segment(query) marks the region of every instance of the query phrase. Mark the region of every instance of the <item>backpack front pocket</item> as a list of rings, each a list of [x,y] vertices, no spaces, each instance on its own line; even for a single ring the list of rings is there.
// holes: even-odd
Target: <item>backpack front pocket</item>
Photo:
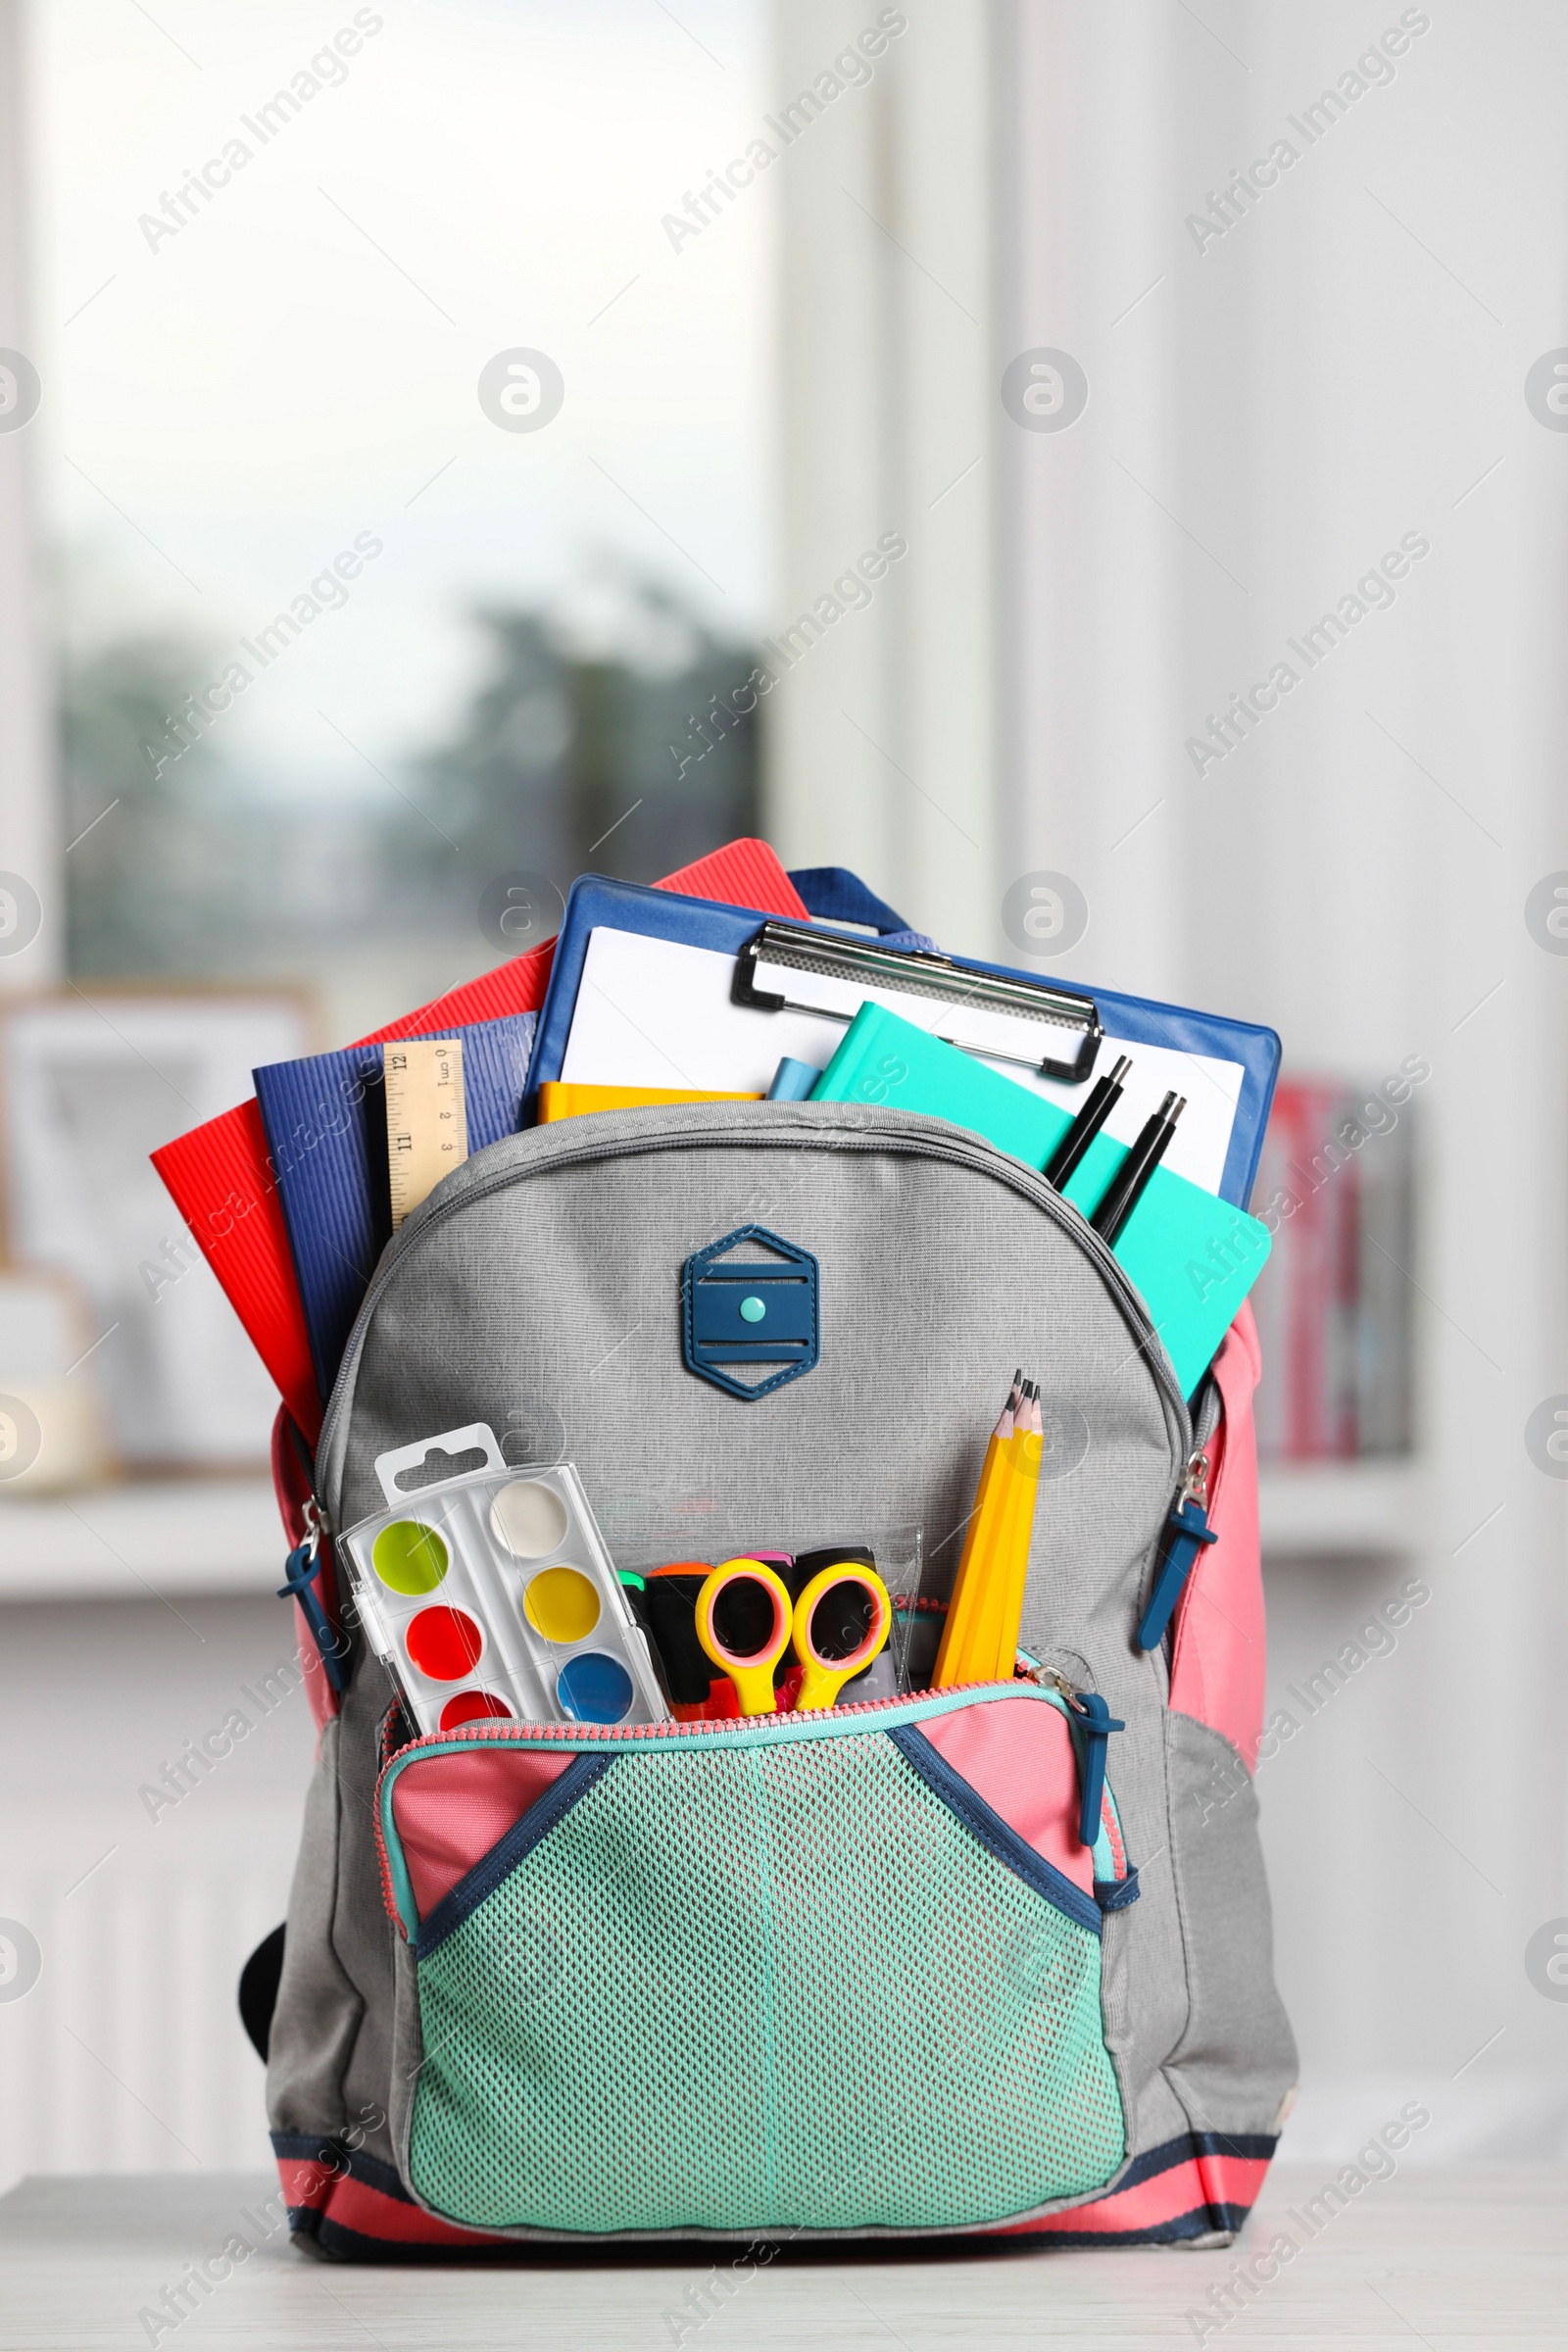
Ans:
[[[402,1750],[384,1773],[379,1805],[389,1890],[417,1984],[399,2143],[408,2187],[431,2211],[467,2227],[505,2231],[923,2230],[990,2223],[1104,2187],[1125,2154],[1124,2114],[1101,2012],[1101,1910],[1126,1870],[1077,1840],[1077,1772],[1066,1721],[1044,1691],[1004,1686],[804,1718],[613,1736],[499,1727]]]

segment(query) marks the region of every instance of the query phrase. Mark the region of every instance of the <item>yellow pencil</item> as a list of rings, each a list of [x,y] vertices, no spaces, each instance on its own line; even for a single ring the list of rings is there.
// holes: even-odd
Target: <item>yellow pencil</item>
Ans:
[[[976,1560],[983,1599],[955,1680],[1012,1679],[1011,1654],[1003,1662],[1012,1593],[1019,1579],[1016,1564],[1021,1549],[1026,1560],[1033,1520],[1034,1466],[1038,1464],[1038,1446],[1031,1446],[1031,1410],[1035,1384],[1025,1380],[1014,1418],[1014,1427],[1000,1467],[1001,1506],[991,1519],[984,1560]]]
[[[1019,1491],[1017,1472],[1018,1447],[1027,1424],[1028,1384],[1026,1380],[1014,1411],[1012,1432],[1001,1453],[996,1478],[994,1506],[988,1514],[973,1569],[980,1596],[961,1654],[954,1660],[955,1680],[966,1682],[993,1678],[999,1634],[999,1574],[1008,1548],[1010,1527],[1016,1513]]]
[[[998,1631],[994,1670],[999,1680],[1011,1680],[1014,1673],[1037,1502],[1043,1446],[1043,1420],[1037,1388],[1028,1398],[1026,1423],[1013,1440],[1016,1488],[1014,1507],[997,1576]]]
[[[943,1635],[932,1676],[932,1688],[959,1679],[955,1669],[969,1652],[974,1624],[982,1606],[984,1578],[979,1562],[990,1550],[990,1520],[1002,1498],[1003,1483],[999,1470],[1005,1465],[1007,1446],[1013,1432],[1014,1407],[1020,1400],[1021,1375],[1019,1371],[988,1445],[967,1528],[963,1550],[951,1594]]]

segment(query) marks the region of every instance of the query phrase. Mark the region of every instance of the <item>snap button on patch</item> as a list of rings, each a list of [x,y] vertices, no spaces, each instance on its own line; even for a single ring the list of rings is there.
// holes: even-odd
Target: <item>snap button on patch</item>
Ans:
[[[819,1353],[819,1267],[814,1256],[759,1225],[742,1227],[686,1259],[682,1275],[683,1354],[688,1370],[742,1400],[755,1400],[814,1367]],[[781,1368],[756,1376],[749,1368],[775,1365]]]

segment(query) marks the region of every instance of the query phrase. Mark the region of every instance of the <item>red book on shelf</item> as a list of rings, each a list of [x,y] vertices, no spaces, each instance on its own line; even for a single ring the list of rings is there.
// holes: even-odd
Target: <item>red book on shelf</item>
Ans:
[[[1359,1274],[1357,1164],[1340,1134],[1349,1103],[1342,1084],[1322,1081],[1300,1084],[1300,1135],[1287,1170],[1310,1250],[1301,1265],[1297,1314],[1303,1331],[1303,1372],[1308,1384],[1300,1399],[1301,1441],[1296,1449],[1298,1457],[1321,1460],[1353,1457],[1356,1450],[1355,1334]]]
[[[1328,1355],[1329,1387],[1326,1407],[1326,1446],[1331,1459],[1354,1458],[1359,1450],[1357,1398],[1358,1303],[1360,1291],[1360,1160],[1336,1138],[1354,1102],[1348,1089],[1336,1090],[1325,1131],[1324,1156],[1331,1159],[1336,1149],[1344,1153],[1323,1185],[1329,1229]]]
[[[253,1099],[152,1152],[154,1164],[299,1427],[314,1446],[323,1405],[317,1389],[297,1284],[258,1106]],[[357,1044],[382,1043],[411,1035],[540,1008],[555,951],[551,941],[420,1006]],[[770,847],[760,840],[742,838],[667,877],[656,887],[803,921],[808,910]]]
[[[1288,1457],[1290,1421],[1289,1338],[1294,1253],[1289,1220],[1282,1213],[1288,1198],[1285,1170],[1294,1143],[1293,1083],[1282,1078],[1276,1087],[1251,1199],[1252,1213],[1267,1222],[1273,1235],[1270,1254],[1251,1296],[1262,1368],[1253,1403],[1259,1460],[1279,1461]]]
[[[1289,1219],[1292,1233],[1292,1276],[1287,1339],[1288,1458],[1302,1460],[1323,1459],[1328,1449],[1328,1403],[1331,1380],[1327,1302],[1333,1283],[1329,1205],[1313,1162],[1323,1128],[1330,1091],[1319,1085],[1298,1081],[1294,1089],[1285,1180],[1288,1196],[1296,1203]]]
[[[1284,1080],[1276,1091],[1255,1195],[1256,1207],[1276,1226],[1274,1251],[1258,1290],[1257,1312],[1265,1365],[1258,1423],[1261,1447],[1268,1458],[1300,1461],[1352,1457],[1359,1445],[1356,1351],[1361,1280],[1359,1173],[1354,1155],[1337,1135],[1349,1100],[1336,1082]]]

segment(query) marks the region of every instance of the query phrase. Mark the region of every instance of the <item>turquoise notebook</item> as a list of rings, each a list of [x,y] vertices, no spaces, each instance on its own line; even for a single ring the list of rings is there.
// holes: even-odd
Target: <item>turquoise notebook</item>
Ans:
[[[1161,1166],[1155,1171],[1115,1246],[1114,1256],[1141,1293],[1186,1396],[1191,1396],[1266,1260],[1271,1239],[1262,1223]],[[813,1101],[872,1102],[948,1120],[970,1130],[1039,1172],[1070,1125],[1072,1115],[876,1004],[862,1006],[812,1093]],[[1128,1149],[1102,1131],[1065,1188],[1064,1197],[1088,1216],[1119,1166]]]

